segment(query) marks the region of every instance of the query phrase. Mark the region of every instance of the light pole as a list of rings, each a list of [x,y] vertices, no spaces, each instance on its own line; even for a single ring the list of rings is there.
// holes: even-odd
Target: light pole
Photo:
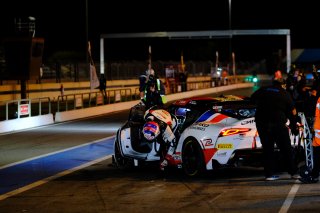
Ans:
[[[229,4],[228,2],[229,8],[229,30],[231,30],[231,0],[228,0]],[[230,35],[231,37],[231,34]]]
[[[233,51],[232,53],[232,27],[231,23],[232,19],[231,12],[232,7],[231,6],[231,1],[233,0],[228,0],[229,12],[229,51],[230,61],[232,65],[232,69],[234,78],[236,77],[235,70],[235,55]],[[235,80],[236,82],[236,79]]]
[[[87,71],[88,69],[90,73],[89,56],[89,43],[88,28],[88,0],[85,0],[85,28],[86,44],[85,48],[86,54],[86,59]]]
[[[228,29],[229,27],[229,61],[233,60],[232,59],[232,43],[231,41],[232,37],[231,26],[232,28],[231,23],[231,0],[228,0],[229,12],[228,11],[229,16],[228,20],[229,24]]]

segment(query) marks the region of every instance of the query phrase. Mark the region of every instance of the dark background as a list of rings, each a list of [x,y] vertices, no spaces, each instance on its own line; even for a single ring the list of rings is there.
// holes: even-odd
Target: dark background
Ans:
[[[318,9],[314,1],[297,2],[284,0],[232,0],[231,15],[231,23],[229,21],[229,7],[228,0],[211,1],[205,0],[189,1],[177,1],[155,0],[147,2],[143,1],[127,1],[87,0],[88,6],[88,14],[86,18],[86,0],[50,0],[44,1],[28,0],[22,1],[13,0],[1,2],[0,13],[1,28],[0,35],[2,39],[14,34],[14,18],[36,17],[36,36],[45,38],[44,60],[58,51],[78,51],[85,55],[87,38],[92,42],[92,53],[95,60],[99,60],[99,39],[101,34],[112,33],[120,33],[170,31],[227,30],[231,25],[231,29],[291,29],[292,48],[319,48],[320,46],[316,29],[319,18]],[[229,39],[194,40],[134,39],[136,40],[124,39],[119,40],[115,39],[111,41],[105,41],[106,49],[106,57],[112,59],[146,59],[148,45],[152,45],[152,52],[154,60],[178,60],[182,50],[186,59],[203,60],[208,59],[212,60],[215,56],[215,51],[219,51],[222,57],[227,57],[229,49]],[[268,51],[275,51],[280,48],[285,50],[285,39],[272,36],[268,37],[254,37],[233,38],[232,47],[239,59],[248,60],[259,60]]]

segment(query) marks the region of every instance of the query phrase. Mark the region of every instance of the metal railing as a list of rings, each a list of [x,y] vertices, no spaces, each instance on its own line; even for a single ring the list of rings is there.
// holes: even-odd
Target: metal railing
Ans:
[[[61,96],[58,96],[57,105],[57,112],[72,110],[82,108],[86,108],[94,106],[109,104],[119,102],[130,101],[136,98],[132,93],[130,88],[124,88],[126,89],[109,90],[105,91],[105,94],[102,90],[102,92],[90,92],[86,93],[70,94]]]
[[[41,115],[45,113],[57,112],[87,108],[95,106],[135,100],[140,100],[140,95],[139,88],[124,88],[122,89],[106,90],[101,92],[99,91],[64,95],[60,95],[56,101],[51,101],[49,97],[15,100],[5,102],[5,109],[0,109],[1,112],[5,111],[5,120]],[[235,78],[231,77],[224,79],[222,78],[218,80],[220,81],[212,80],[188,82],[185,86],[180,83],[173,83],[170,85],[166,85],[166,94],[178,93],[181,92],[214,87],[243,82],[245,81],[245,76]],[[0,121],[4,120],[4,116],[0,114]],[[4,108],[2,103],[0,104],[0,108]]]
[[[25,99],[7,101],[5,104],[5,120],[27,117],[37,116],[45,114],[50,114],[51,112],[51,102],[50,98],[46,97],[41,98]]]

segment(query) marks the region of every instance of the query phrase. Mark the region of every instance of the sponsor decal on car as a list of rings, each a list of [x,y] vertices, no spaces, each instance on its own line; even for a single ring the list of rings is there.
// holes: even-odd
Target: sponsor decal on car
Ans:
[[[241,125],[245,125],[255,123],[255,120],[253,119],[251,120],[243,121],[242,120]]]
[[[187,104],[188,102],[188,100],[179,100],[174,103],[177,105],[182,105],[182,106]]]
[[[211,138],[206,138],[208,139],[202,139],[201,142],[205,147],[210,146],[214,145],[213,144],[213,142]]]
[[[206,127],[209,127],[209,124],[203,123],[195,123],[197,124],[193,124],[190,129],[194,129],[204,131],[206,130]]]
[[[227,156],[227,152],[219,152],[218,151],[217,156],[222,157],[223,157]]]
[[[203,123],[197,123],[198,126],[207,127],[209,126],[209,124]]]
[[[219,111],[224,107],[220,106],[213,106],[212,109],[216,110],[220,110]]]
[[[198,125],[194,125],[190,127],[190,129],[201,130],[199,131],[204,131],[207,129],[205,127],[197,126]]]
[[[219,149],[233,149],[233,144],[218,144],[217,147]]]

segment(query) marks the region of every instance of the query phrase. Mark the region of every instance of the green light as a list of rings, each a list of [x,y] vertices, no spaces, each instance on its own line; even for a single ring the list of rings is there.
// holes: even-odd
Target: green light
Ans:
[[[258,83],[258,78],[257,77],[253,77],[252,82],[256,83],[257,81]]]

